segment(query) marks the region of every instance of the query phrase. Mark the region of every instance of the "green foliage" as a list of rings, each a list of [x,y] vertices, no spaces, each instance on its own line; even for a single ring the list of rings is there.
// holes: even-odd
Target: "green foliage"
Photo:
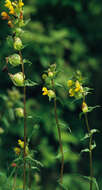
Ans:
[[[83,145],[80,139],[84,136],[83,133],[84,128],[82,123],[77,119],[80,111],[80,100],[71,102],[73,101],[68,98],[68,89],[66,88],[68,79],[70,79],[74,71],[77,69],[81,70],[87,79],[85,82],[88,83],[90,88],[94,89],[94,91],[87,99],[89,105],[102,105],[102,88],[101,82],[102,78],[101,69],[102,50],[101,39],[102,24],[101,19],[102,13],[101,9],[102,5],[101,1],[88,1],[62,0],[64,1],[54,0],[49,1],[47,0],[39,1],[33,0],[27,1],[25,0],[24,17],[28,20],[24,23],[25,27],[25,31],[22,33],[21,38],[25,48],[22,51],[25,58],[24,60],[27,75],[31,80],[27,80],[27,86],[35,86],[27,90],[27,130],[31,140],[29,145],[38,152],[34,154],[36,160],[40,160],[44,166],[39,175],[41,178],[38,183],[34,177],[34,187],[38,190],[43,190],[41,184],[43,184],[43,188],[48,190],[58,188],[55,182],[57,178],[57,172],[56,163],[60,163],[60,158],[56,126],[54,118],[54,113],[52,101],[50,105],[48,99],[42,96],[41,88],[42,84],[41,75],[43,71],[47,69],[50,64],[57,63],[58,75],[55,82],[56,87],[58,110],[58,115],[60,119],[60,127],[62,131],[62,136],[64,145],[65,163],[65,173],[64,180],[65,188],[69,190],[71,189],[75,190],[80,189],[85,190],[89,188],[89,180],[81,179],[72,175],[73,172],[82,173],[86,173],[88,176],[88,160],[85,165],[86,156],[79,159],[79,153],[82,148],[83,150]],[[6,176],[8,170],[7,170],[14,158],[13,149],[15,145],[15,139],[23,138],[23,118],[18,119],[15,113],[15,107],[23,107],[22,102],[22,89],[17,93],[18,90],[12,90],[12,83],[8,80],[8,76],[6,72],[1,72],[6,63],[4,57],[14,53],[13,48],[13,42],[12,37],[7,35],[12,30],[6,25],[7,21],[0,20],[1,29],[0,32],[0,74],[1,78],[0,82],[1,86],[0,93],[0,129],[3,129],[3,133],[0,133],[0,170],[4,171],[0,184],[0,190],[11,190],[11,185],[5,185],[5,182],[8,176]],[[94,153],[95,161],[95,174],[97,179],[102,178],[101,169],[102,171],[101,156],[101,134],[97,137],[96,135],[97,148]],[[97,128],[101,133],[101,107],[99,112],[97,108],[95,113],[94,109],[90,116],[91,125],[97,132]],[[17,176],[17,184],[21,184],[16,189],[22,189],[22,180]],[[1,11],[4,11],[4,1],[1,0]],[[89,136],[88,134],[83,138],[88,140]],[[89,106],[89,111],[96,107]],[[14,68],[14,72],[18,72],[18,68]],[[91,131],[93,136],[95,131]],[[55,159],[58,154],[59,159]],[[102,185],[100,180],[100,190]],[[48,170],[48,175],[47,177],[46,170]],[[13,69],[9,66],[10,71]],[[29,17],[31,17],[30,23],[29,21]],[[31,64],[31,68],[27,66]],[[10,180],[8,184],[12,184]],[[90,89],[86,89],[87,92]],[[71,129],[71,134],[69,130],[69,129]]]

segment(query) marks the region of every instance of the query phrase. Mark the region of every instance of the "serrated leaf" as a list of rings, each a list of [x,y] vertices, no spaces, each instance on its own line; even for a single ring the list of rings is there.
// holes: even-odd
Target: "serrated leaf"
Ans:
[[[93,135],[95,133],[99,133],[99,130],[97,129],[92,129],[91,131],[90,129],[90,134]]]
[[[34,159],[30,156],[28,156],[27,159],[28,159],[40,166],[43,167],[43,164],[41,162]]]
[[[92,106],[88,107],[88,112],[90,112],[97,108],[102,107],[98,105],[94,106],[90,107]]]
[[[27,80],[25,80],[25,86],[34,86],[39,85],[37,83],[32,81],[29,79]]]
[[[91,151],[87,148],[82,150],[81,151],[80,153],[86,152],[90,152]]]

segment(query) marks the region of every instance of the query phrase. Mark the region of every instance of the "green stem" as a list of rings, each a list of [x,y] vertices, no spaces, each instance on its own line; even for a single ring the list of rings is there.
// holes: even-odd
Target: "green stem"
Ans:
[[[55,118],[58,131],[59,142],[61,155],[62,157],[61,164],[60,177],[60,183],[63,184],[63,178],[64,164],[64,155],[62,141],[61,134],[61,130],[59,124],[58,115],[57,114],[57,110],[56,97],[54,99],[54,106]],[[52,80],[52,85],[55,93],[54,84],[54,80]]]
[[[23,178],[23,190],[25,190],[26,186],[26,159],[25,161],[26,155],[26,87],[24,83],[24,90],[23,88],[24,96],[24,101],[23,99],[24,103],[24,163]],[[19,53],[21,60],[22,66],[23,80],[25,80],[24,65],[22,57],[21,50]]]
[[[85,119],[86,125],[90,139],[89,142],[89,150],[90,164],[90,190],[92,190],[92,189],[93,181],[92,183],[93,175],[93,170],[92,157],[92,147],[91,149],[92,145],[92,135],[90,135],[90,129],[88,120],[87,113],[85,115]]]

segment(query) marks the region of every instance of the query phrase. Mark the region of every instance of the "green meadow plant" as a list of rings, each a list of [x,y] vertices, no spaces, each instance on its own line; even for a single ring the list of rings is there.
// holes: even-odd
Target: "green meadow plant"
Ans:
[[[12,121],[16,118],[23,121],[23,139],[20,137],[16,143],[18,145],[13,148],[14,154],[14,159],[11,164],[12,170],[11,174],[8,181],[13,178],[13,182],[8,187],[8,189],[16,190],[34,190],[35,186],[37,190],[35,182],[33,182],[33,171],[39,170],[39,167],[43,167],[42,163],[34,159],[35,151],[30,148],[30,139],[27,132],[27,119],[33,116],[28,116],[26,107],[27,103],[26,99],[27,93],[27,87],[32,86],[30,87],[37,85],[37,83],[32,81],[26,77],[25,64],[31,64],[31,62],[23,57],[23,49],[27,47],[24,43],[23,35],[25,32],[24,28],[29,21],[24,20],[24,4],[22,0],[13,1],[9,0],[5,0],[5,5],[4,3],[5,10],[1,14],[3,20],[7,23],[10,30],[10,33],[7,39],[8,44],[12,50],[12,53],[6,57],[6,65],[4,69],[7,73],[9,78],[13,84],[13,88],[8,91],[8,96],[0,96],[5,102],[5,106],[6,110],[10,113],[8,117],[5,113],[2,113],[1,118],[2,123],[8,127]],[[85,82],[82,76],[80,71],[77,71],[73,77],[69,81],[68,79],[69,96],[77,100],[81,99],[81,112],[80,116],[84,116],[87,132],[82,140],[88,140],[88,147],[80,152],[83,153],[89,153],[89,160],[90,176],[88,177],[84,176],[84,178],[88,179],[90,183],[90,190],[94,190],[94,184],[96,184],[96,188],[99,190],[96,180],[94,177],[93,166],[93,150],[96,146],[94,139],[94,134],[99,131],[96,129],[92,129],[89,124],[88,117],[88,113],[92,111],[96,107],[91,107],[87,105],[86,97],[90,92],[90,88],[85,86]],[[68,156],[73,152],[64,151],[63,134],[66,139],[65,148],[68,145],[67,136],[61,129],[61,125],[60,120],[58,116],[57,99],[58,99],[57,94],[56,85],[57,87],[56,80],[58,72],[57,69],[56,64],[51,64],[47,70],[43,73],[42,77],[44,81],[44,85],[42,89],[42,96],[48,96],[49,100],[53,102],[54,112],[54,116],[56,124],[57,129],[57,133],[59,144],[60,153],[57,157],[61,158],[60,177],[59,182],[61,190],[67,188],[64,188],[64,166],[65,162],[68,158]],[[56,54],[56,50],[58,45],[56,42],[61,38],[63,42],[63,36],[67,36],[67,32],[63,33],[63,30],[59,36],[57,31],[51,34],[52,38],[46,42],[49,46],[46,51],[51,53],[49,44],[53,45],[54,53]],[[23,175],[23,186],[17,184],[18,178],[22,179]],[[44,146],[48,148],[46,138],[43,144],[38,146],[43,148]],[[58,57],[62,51],[63,43],[62,44],[61,48],[58,52]],[[3,127],[0,127],[0,134],[4,133]],[[22,89],[23,95],[19,92],[17,88]],[[65,45],[68,49],[68,44],[64,40]],[[66,159],[65,156],[66,152],[68,153]],[[78,157],[73,158],[78,161]],[[46,150],[47,154],[51,151]],[[38,37],[36,42],[38,43],[39,39]],[[45,37],[42,41],[45,43]],[[41,111],[39,115],[39,119],[41,116]],[[55,163],[55,159],[53,159],[53,163]],[[74,139],[73,141],[69,140],[71,142],[76,141]],[[54,46],[55,42],[56,46]],[[6,182],[6,175],[5,180]]]
[[[95,183],[97,188],[97,190],[98,190],[98,186],[95,177],[94,179],[93,164],[93,150],[96,146],[96,144],[94,140],[93,139],[93,135],[98,132],[100,132],[96,129],[91,129],[90,125],[89,124],[88,117],[88,113],[92,111],[94,109],[100,106],[97,106],[91,107],[87,105],[86,100],[87,95],[89,94],[91,89],[85,86],[85,81],[80,71],[77,71],[69,81],[68,79],[69,96],[75,98],[77,100],[81,99],[82,100],[81,107],[81,111],[82,111],[80,115],[81,116],[83,115],[85,120],[85,124],[86,126],[87,132],[83,138],[82,140],[84,140],[88,139],[88,145],[89,143],[88,148],[82,150],[81,153],[86,152],[90,153],[89,154],[89,163],[90,173],[90,177],[87,177],[83,176],[88,179],[89,179],[90,183],[90,190],[93,190],[93,183]]]
[[[28,21],[24,21],[23,15],[24,9],[23,11],[24,4],[21,0],[15,1],[5,0],[5,4],[4,5],[6,10],[1,13],[2,19],[6,21],[7,21],[8,25],[10,28],[10,34],[8,38],[7,37],[8,43],[14,52],[13,54],[7,56],[6,59],[6,70],[11,81],[12,81],[14,86],[19,87],[23,89],[23,107],[16,107],[15,110],[16,117],[25,119],[24,120],[24,140],[23,142],[20,138],[18,141],[18,145],[20,146],[14,148],[14,150],[16,157],[12,165],[15,169],[14,168],[15,173],[14,182],[12,190],[14,190],[16,186],[16,183],[17,171],[23,167],[23,190],[27,190],[26,189],[28,185],[29,189],[31,188],[31,171],[32,169],[36,169],[35,165],[41,165],[41,163],[36,160],[33,159],[33,155],[34,151],[30,151],[27,139],[27,121],[26,102],[26,90],[27,86],[33,86],[36,84],[32,81],[26,79],[25,71],[25,67],[24,64],[28,62],[29,64],[29,60],[23,59],[23,55],[22,52],[25,47],[25,46],[22,41],[23,41],[24,26],[25,26]],[[13,71],[14,66],[15,67],[20,67],[19,72],[13,73],[9,72],[8,65],[10,65]],[[27,184],[27,171],[29,174],[29,181]]]
[[[42,92],[44,93],[42,93],[44,96],[47,95],[49,99],[49,101],[53,100],[54,104],[54,112],[56,124],[58,132],[59,143],[61,156],[61,162],[60,177],[60,184],[63,184],[63,179],[64,163],[64,154],[62,140],[61,134],[61,130],[59,121],[57,113],[57,100],[56,102],[57,98],[56,91],[55,79],[57,74],[56,65],[57,64],[52,64],[48,69],[42,76],[42,78],[43,78],[45,82],[45,86],[42,88]]]

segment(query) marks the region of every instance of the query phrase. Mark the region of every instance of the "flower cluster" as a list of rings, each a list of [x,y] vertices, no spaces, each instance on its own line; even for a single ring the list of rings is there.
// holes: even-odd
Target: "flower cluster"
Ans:
[[[82,106],[81,108],[83,113],[87,113],[89,110],[87,105],[85,101],[85,97],[89,92],[88,93],[89,88],[83,86],[83,81],[84,81],[83,79],[80,71],[77,71],[73,77],[72,79],[68,80],[67,84],[69,89],[69,95],[70,97],[74,97],[76,99],[81,99],[79,98],[83,99]]]
[[[14,150],[14,151],[16,155],[21,155],[19,154],[23,151],[21,150],[24,150],[24,141],[23,141],[19,139],[18,142],[19,147],[15,147]],[[29,151],[28,146],[26,146],[26,155],[27,155]]]
[[[84,91],[84,90],[81,83],[77,80],[76,81],[70,80],[68,80],[69,94],[71,97],[77,97],[75,98],[81,97]]]
[[[14,24],[17,24],[17,22],[15,22],[15,18],[18,18],[19,21],[19,17],[21,19],[23,19],[22,14],[22,7],[24,6],[24,2],[23,4],[22,0],[15,1],[13,2],[9,0],[5,0],[5,5],[4,5],[7,9],[8,7],[9,13],[5,12],[4,10],[1,14],[3,20],[8,20],[8,24],[11,28],[12,26],[13,28]]]
[[[43,95],[48,95],[48,96],[50,99],[55,97],[55,92],[53,90],[49,90],[45,87],[43,87],[42,90],[43,91]]]
[[[56,64],[52,64],[52,66],[51,64],[49,68],[46,72],[46,73],[43,74],[42,77],[43,78],[45,82],[48,87],[48,88],[44,86],[42,89],[42,91],[43,93],[41,94],[45,96],[46,94],[49,98],[50,101],[53,97],[54,99],[56,95],[55,94],[53,87],[53,80],[55,77],[57,72],[56,71]]]

